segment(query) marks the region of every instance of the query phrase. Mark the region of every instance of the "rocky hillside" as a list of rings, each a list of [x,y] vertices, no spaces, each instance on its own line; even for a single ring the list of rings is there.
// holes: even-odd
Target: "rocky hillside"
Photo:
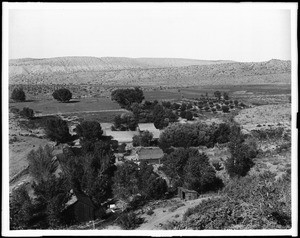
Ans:
[[[78,84],[126,85],[139,85],[144,86],[148,85],[175,86],[187,86],[209,84],[244,84],[277,83],[290,83],[291,71],[291,61],[271,60],[266,62],[252,63],[244,63],[229,61],[210,61],[183,59],[143,58],[119,58],[107,57],[103,58],[89,57],[58,57],[60,58],[38,59],[18,59],[10,60],[9,65],[9,76],[10,84]]]

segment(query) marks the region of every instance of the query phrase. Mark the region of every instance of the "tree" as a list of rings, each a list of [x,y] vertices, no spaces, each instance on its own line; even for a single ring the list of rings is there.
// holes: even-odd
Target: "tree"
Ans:
[[[29,166],[29,173],[35,180],[35,181],[39,182],[43,180],[47,180],[48,176],[49,178],[52,173],[54,173],[57,167],[57,163],[52,160],[53,156],[52,154],[53,150],[49,145],[45,145],[44,148],[40,146],[35,152],[35,150],[31,150],[27,156],[27,158]]]
[[[26,96],[25,93],[22,88],[15,88],[12,93],[11,95],[11,99],[13,99],[15,101],[24,102],[26,100]]]
[[[171,147],[171,146],[176,147],[182,147],[187,148],[187,147],[203,145],[209,146],[208,144],[211,140],[211,126],[201,123],[188,124],[174,123],[167,127],[161,134],[159,140],[159,145],[161,149],[165,150]]]
[[[72,93],[70,92],[71,91],[65,88],[60,88],[62,89],[58,89],[54,91],[52,95],[54,99],[58,100],[59,101],[64,103],[69,101],[72,97]]]
[[[34,111],[31,109],[27,107],[24,107],[22,111],[20,111],[20,115],[24,116],[25,117],[30,119],[34,118]]]
[[[229,138],[230,138],[230,142],[228,146],[230,151],[231,155],[227,160],[225,164],[225,167],[230,177],[238,177],[245,176],[250,170],[254,165],[254,163],[252,159],[255,158],[256,154],[257,154],[256,147],[250,144],[245,143],[244,135],[241,132],[241,128],[235,125],[231,127],[231,132]]]
[[[77,134],[82,141],[96,141],[100,139],[102,137],[103,131],[99,122],[95,121],[84,121],[82,122],[76,126],[75,130]]]
[[[229,111],[229,107],[228,106],[224,106],[223,104],[222,109],[222,110],[224,113],[228,113]]]
[[[43,213],[46,217],[46,222],[49,227],[53,228],[57,228],[57,227],[65,224],[65,219],[68,219],[64,215],[63,210],[66,204],[71,198],[70,189],[71,189],[66,181],[66,178],[62,175],[59,177],[55,177],[55,175],[51,175],[45,180],[43,180],[38,183],[34,182],[32,186],[34,190],[36,196],[35,201],[37,207],[40,213]]]
[[[224,100],[229,100],[229,96],[227,92],[223,92],[223,96]]]
[[[115,129],[123,131],[129,130],[133,131],[136,130],[138,123],[137,119],[133,113],[123,113],[123,114],[115,116],[114,121],[114,125],[113,125]]]
[[[146,147],[150,146],[153,139],[153,134],[147,130],[143,132],[142,131],[140,135],[135,135],[133,138],[133,146],[141,146]]]
[[[72,138],[69,132],[69,128],[67,122],[63,120],[60,118],[53,118],[46,120],[46,125],[45,130],[47,137],[49,137],[52,141],[56,141],[58,143],[63,143],[67,142]]]
[[[217,130],[214,131],[213,135],[213,139],[214,143],[227,143],[229,141],[229,137],[231,132],[231,128],[229,124],[225,123],[220,123],[217,129]]]
[[[178,148],[168,155],[169,154],[165,154],[161,161],[163,165],[160,169],[167,175],[170,180],[171,185],[175,188],[184,184],[184,168],[189,158],[192,157],[199,155],[199,154],[198,150],[189,148],[183,149],[185,148]]]
[[[113,178],[113,193],[116,198],[122,200],[126,202],[130,202],[132,200],[133,196],[137,195],[139,191],[138,186],[139,180],[138,169],[138,165],[133,162],[127,160],[124,164],[118,165]]]
[[[187,111],[185,117],[187,120],[192,120],[193,118],[193,113],[191,111]]]
[[[115,101],[122,107],[129,107],[134,103],[141,103],[144,98],[143,92],[140,88],[136,87],[133,89],[128,88],[126,89],[117,89],[113,91],[111,95],[111,99]]]
[[[31,200],[26,189],[26,187],[24,184],[19,187],[11,191],[9,202],[10,214],[10,229],[15,230],[24,229],[28,229],[30,224],[30,221],[32,217],[34,210],[34,208]]]
[[[210,165],[209,160],[206,154],[202,153],[192,157],[188,158],[187,162],[184,168],[184,185],[186,188],[194,190],[200,193],[203,193],[207,191],[212,190],[219,188],[222,184],[221,180],[216,177],[216,172],[212,166]]]
[[[219,91],[216,91],[215,90],[214,95],[219,101],[221,98],[221,92]]]

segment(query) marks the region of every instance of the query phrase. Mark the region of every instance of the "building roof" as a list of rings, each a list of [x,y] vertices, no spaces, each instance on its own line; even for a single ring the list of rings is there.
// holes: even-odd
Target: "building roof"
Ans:
[[[139,130],[142,131],[146,131],[146,130],[152,133],[153,135],[153,137],[154,139],[159,138],[161,131],[159,129],[155,128],[155,127],[153,123],[139,123],[138,126]]]
[[[115,131],[107,130],[103,133],[107,136],[112,136],[114,140],[116,140],[120,143],[127,143],[132,142],[132,139],[134,135],[139,135],[139,132],[135,131]]]
[[[155,159],[159,159],[163,157],[164,154],[162,150],[158,147],[142,147],[138,152],[137,150],[138,157],[139,155],[139,160]]]

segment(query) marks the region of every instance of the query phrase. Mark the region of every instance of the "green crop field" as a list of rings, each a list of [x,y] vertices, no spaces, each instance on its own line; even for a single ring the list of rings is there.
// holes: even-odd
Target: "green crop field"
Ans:
[[[92,112],[106,110],[117,110],[121,109],[119,105],[107,98],[88,98],[84,99],[74,99],[67,103],[62,103],[55,100],[35,100],[23,102],[10,102],[10,107],[14,107],[21,110],[25,107],[28,107],[34,110],[36,114],[63,114],[67,113],[86,112]]]

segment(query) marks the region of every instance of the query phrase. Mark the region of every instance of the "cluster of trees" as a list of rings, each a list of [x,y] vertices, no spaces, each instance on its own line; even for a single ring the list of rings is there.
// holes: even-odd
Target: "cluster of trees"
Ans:
[[[119,166],[118,164],[113,180],[114,181],[113,188],[113,193],[115,197],[119,200],[123,201],[130,206],[130,203],[133,203],[137,197],[142,197],[145,202],[145,200],[158,199],[164,197],[167,190],[167,186],[166,181],[158,176],[153,170],[153,166],[146,163],[147,162],[142,162],[138,165],[131,161],[127,161]]]
[[[146,101],[141,104],[136,103],[132,104],[131,109],[137,121],[141,123],[145,123],[149,122],[154,123],[154,126],[158,129],[162,129],[167,126],[168,126],[170,122],[176,122],[178,118],[177,113],[172,110],[172,106],[170,102],[164,102],[160,103],[156,100],[152,102],[148,101]]]
[[[214,168],[210,165],[209,160],[206,154],[202,153],[200,154],[197,149],[187,148],[177,148],[171,154],[167,154],[162,158],[162,162],[163,166],[160,168],[170,179],[170,183],[175,191],[179,186],[183,186],[189,189],[192,189],[200,193],[206,192],[210,190],[216,190],[222,186],[222,180],[216,177],[216,172]]]
[[[186,119],[188,120],[192,120],[194,116],[194,113],[192,112],[193,106],[191,103],[185,104],[187,103],[182,103],[180,107],[180,115],[181,117]]]
[[[172,147],[185,147],[183,148],[202,146],[213,147],[215,143],[225,143],[229,141],[229,136],[231,129],[230,125],[224,123],[218,124],[220,125],[214,123],[209,125],[199,122],[191,124],[187,124],[175,123],[167,127],[160,136],[159,141],[159,146],[165,151]]]
[[[15,190],[12,191],[10,197],[10,225],[11,229],[21,229],[56,228],[58,225],[63,224],[66,217],[64,217],[62,211],[66,202],[70,199],[70,188],[67,183],[63,174],[59,177],[56,177],[53,173],[57,168],[57,163],[53,159],[53,154],[52,156],[53,149],[47,145],[43,148],[41,147],[36,151],[32,150],[27,157],[29,164],[29,172],[34,180],[30,186],[34,191],[34,198],[29,197],[26,184],[21,186]]]
[[[135,131],[137,126],[138,126],[138,121],[136,117],[131,113],[123,113],[123,114],[115,116],[114,121],[114,125],[113,123],[112,130],[128,131],[127,130]]]
[[[70,218],[65,212],[65,207],[71,196],[71,190],[76,191],[91,198],[96,208],[100,209],[102,203],[112,196],[112,179],[116,168],[114,164],[115,160],[114,151],[117,147],[114,141],[109,137],[102,136],[102,129],[98,122],[90,122],[85,121],[78,125],[76,129],[81,140],[81,148],[69,147],[63,148],[63,154],[58,155],[56,160],[53,159],[53,149],[49,146],[41,147],[35,151],[33,150],[28,154],[29,172],[34,182],[30,185],[33,189],[35,197],[31,199],[28,195],[26,187],[22,187],[12,192],[10,203],[11,218],[11,229],[26,228],[56,228],[70,223]],[[61,172],[57,172],[59,164]]]
[[[144,131],[139,134],[141,135],[137,135],[133,136],[133,146],[139,146],[148,147],[152,145],[153,139],[153,134],[151,132],[147,131]]]
[[[214,95],[219,101],[221,99],[222,93],[222,92],[218,91],[216,91],[215,90]],[[227,92],[223,92],[223,96],[224,101],[225,100],[229,100],[229,96]]]
[[[125,89],[118,89],[114,90],[111,94],[111,99],[115,101],[123,108],[130,108],[130,106],[134,103],[140,103],[143,101],[144,97],[143,92],[140,88],[136,87],[133,89],[129,88]]]

